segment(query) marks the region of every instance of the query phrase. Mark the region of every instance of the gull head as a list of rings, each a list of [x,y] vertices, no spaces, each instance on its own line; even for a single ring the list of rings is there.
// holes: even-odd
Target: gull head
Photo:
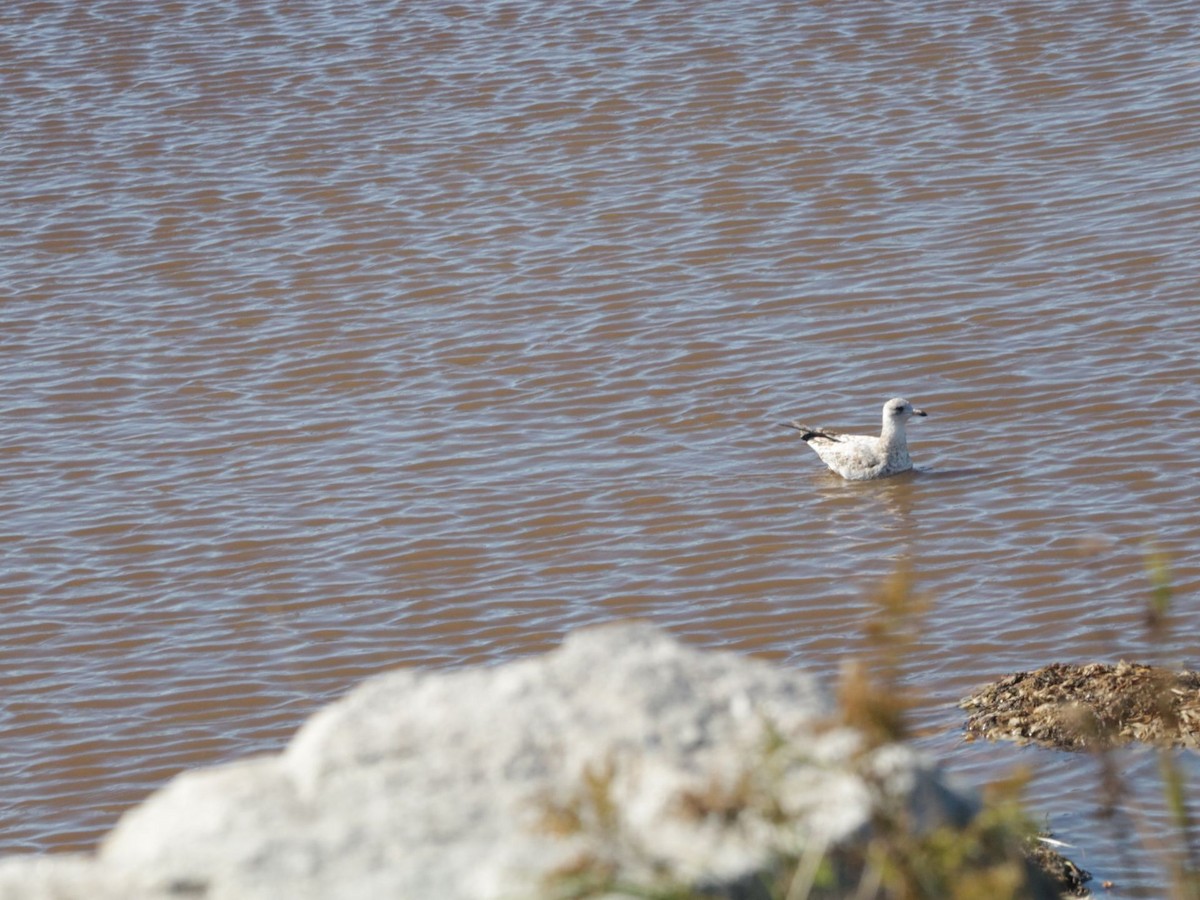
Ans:
[[[895,425],[904,423],[913,416],[925,417],[927,415],[924,410],[916,408],[908,401],[902,398],[895,398],[888,401],[883,408],[883,422],[886,427],[889,423]]]

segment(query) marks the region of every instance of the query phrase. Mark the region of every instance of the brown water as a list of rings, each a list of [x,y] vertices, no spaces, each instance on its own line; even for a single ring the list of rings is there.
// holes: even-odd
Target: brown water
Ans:
[[[1153,896],[1160,887],[1153,861],[1119,858],[1112,829],[1096,817],[1094,763],[1072,756],[960,742],[954,700],[991,676],[1052,661],[1159,657],[1198,666],[1200,402],[1200,31],[1193,3],[489,3],[89,2],[14,0],[0,8],[0,518],[3,554],[0,702],[0,852],[87,848],[127,808],[178,770],[280,748],[305,716],[366,675],[398,665],[451,666],[494,662],[551,648],[568,629],[614,617],[646,616],[702,645],[731,647],[831,674],[858,646],[871,588],[902,559],[913,560],[918,587],[938,601],[908,676],[928,697],[925,743],[973,781],[1033,763],[1035,808],[1117,896]],[[905,395],[931,413],[910,429],[918,474],[866,485],[840,482],[778,420],[872,429],[890,396]],[[1140,627],[1147,540],[1172,556],[1177,628],[1170,646],[1149,647]],[[1153,831],[1157,826],[1152,756],[1125,761]]]

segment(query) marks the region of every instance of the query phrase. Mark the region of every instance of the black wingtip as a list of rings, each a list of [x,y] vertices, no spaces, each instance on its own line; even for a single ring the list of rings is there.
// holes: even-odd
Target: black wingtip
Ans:
[[[780,426],[794,429],[800,432],[801,439],[807,442],[814,437],[823,436],[821,431],[794,421],[792,422],[782,422],[778,423]]]

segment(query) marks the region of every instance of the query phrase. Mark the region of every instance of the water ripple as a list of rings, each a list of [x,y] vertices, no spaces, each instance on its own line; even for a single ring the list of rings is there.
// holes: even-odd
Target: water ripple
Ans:
[[[829,672],[858,649],[873,586],[905,558],[936,603],[909,674],[930,700],[921,715],[936,748],[966,772],[996,770],[1003,753],[955,745],[952,700],[985,676],[1056,660],[1188,654],[1196,576],[1196,447],[1187,438],[1200,375],[1194,246],[1200,107],[1190,8],[1168,3],[1088,11],[1063,3],[1007,8],[702,3],[684,8],[627,3],[488,5],[182,2],[138,12],[106,0],[82,7],[18,4],[0,12],[0,65],[10,89],[4,114],[0,275],[0,530],[4,534],[6,699],[0,708],[8,850],[85,847],[125,808],[180,768],[279,747],[308,712],[364,675],[395,665],[472,665],[548,649],[570,628],[611,617],[646,616],[703,644],[729,646]],[[775,421],[796,417],[871,430],[885,397],[909,395],[932,413],[911,432],[918,473],[880,485],[841,483]],[[1139,627],[1147,540],[1173,557],[1180,639],[1152,649]],[[1069,827],[1085,814],[1076,774],[1047,759],[1042,795]],[[1115,875],[1133,891],[1154,881],[1142,871]]]

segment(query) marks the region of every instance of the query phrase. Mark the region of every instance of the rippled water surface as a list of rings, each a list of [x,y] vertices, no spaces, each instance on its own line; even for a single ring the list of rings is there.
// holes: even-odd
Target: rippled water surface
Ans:
[[[547,650],[573,627],[617,617],[647,617],[701,645],[730,647],[813,669],[827,679],[857,649],[875,585],[907,559],[919,590],[935,600],[907,676],[925,695],[925,742],[968,778],[984,781],[1023,761],[1036,767],[1035,808],[1117,896],[1153,896],[1160,886],[1152,862],[1120,859],[1096,808],[1094,763],[1047,752],[960,743],[955,700],[984,679],[1057,660],[1163,659],[1198,666],[1200,375],[1200,29],[1192,3],[528,3],[11,2],[0,15],[0,515],[3,555],[0,693],[0,851],[87,848],[131,805],[178,770],[280,748],[305,716],[364,676],[390,667],[480,664]],[[918,473],[866,485],[838,481],[780,420],[873,430],[890,396],[907,396],[931,414],[910,429]],[[1175,638],[1152,648],[1142,631],[1148,541],[1172,559]],[[1155,823],[1153,758],[1131,755],[1125,768]]]

